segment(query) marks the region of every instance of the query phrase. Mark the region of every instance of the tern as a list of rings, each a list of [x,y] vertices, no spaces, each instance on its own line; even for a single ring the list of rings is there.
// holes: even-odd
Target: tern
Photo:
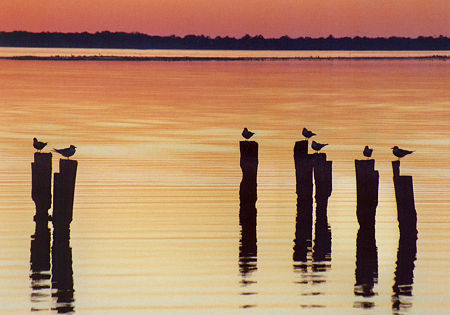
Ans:
[[[303,128],[302,133],[303,136],[307,139],[308,139],[316,135],[316,134],[309,130],[305,128]]]
[[[363,151],[363,155],[368,158],[370,158],[372,156],[373,148],[368,148],[370,147],[366,145]]]
[[[242,133],[242,136],[246,139],[248,140],[249,139],[254,135],[254,133],[250,131],[246,128],[245,127]]]
[[[53,152],[56,152],[67,158],[68,158],[73,155],[74,155],[76,150],[76,146],[72,145],[70,145],[70,147],[62,149],[53,149]]]
[[[34,137],[33,140],[33,146],[37,151],[41,151],[47,144],[46,142],[42,142],[37,140],[38,139]]]
[[[405,156],[414,152],[415,151],[410,151],[402,149],[401,149],[397,146],[395,146],[391,148],[393,150],[393,154],[399,159]]]
[[[317,152],[321,150],[324,147],[328,145],[329,144],[323,144],[316,142],[313,140],[311,146],[311,148]]]

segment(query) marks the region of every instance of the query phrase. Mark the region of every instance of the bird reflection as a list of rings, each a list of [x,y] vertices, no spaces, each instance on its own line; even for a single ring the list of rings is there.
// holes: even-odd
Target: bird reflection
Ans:
[[[55,307],[51,308],[59,313],[70,313],[75,311],[74,303],[73,275],[72,262],[72,250],[70,246],[70,229],[66,228],[54,229],[52,252],[52,277],[51,281],[52,285],[52,295]]]
[[[407,297],[412,296],[413,280],[414,275],[413,272],[415,267],[414,262],[416,259],[417,248],[416,243],[417,240],[415,232],[411,235],[400,235],[397,257],[393,288],[392,307],[393,310],[405,310],[411,307],[412,304]]]
[[[360,228],[357,233],[356,254],[356,261],[354,295],[358,296],[369,297],[376,295],[374,291],[374,284],[378,282],[378,261],[375,234],[375,228]],[[374,306],[373,302],[367,301],[355,303],[355,307],[360,307],[369,308]]]
[[[51,279],[50,270],[50,230],[47,221],[42,222],[38,221],[37,220],[34,235],[31,235],[30,254],[30,265],[31,273],[30,275],[32,292],[31,295],[31,300],[32,306],[31,311],[49,310],[49,305],[45,305],[50,303],[50,277]]]

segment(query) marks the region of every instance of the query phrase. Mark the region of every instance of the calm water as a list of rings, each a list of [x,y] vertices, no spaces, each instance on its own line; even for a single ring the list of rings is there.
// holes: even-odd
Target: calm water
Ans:
[[[445,314],[449,310],[450,164],[450,107],[449,64],[445,61],[406,61],[179,62],[108,62],[0,61],[0,314],[26,314],[38,309],[41,314],[72,311],[82,314],[260,314],[393,314]],[[79,163],[70,243],[62,246],[63,267],[56,261],[53,266],[68,277],[64,289],[52,284],[52,270],[37,273],[30,270],[30,237],[34,232],[34,204],[31,199],[31,163],[34,151],[30,140],[35,136],[50,143],[48,147],[60,148],[73,144],[79,148],[75,156]],[[333,162],[333,190],[328,207],[328,219],[332,235],[331,259],[301,263],[293,262],[296,208],[295,179],[293,148],[303,125],[318,133],[316,141],[330,143],[325,151]],[[361,150],[367,144],[375,148],[376,167],[380,173],[380,192],[376,226],[377,274],[372,296],[355,295],[356,243],[357,230],[354,159],[362,158]],[[402,173],[413,176],[419,230],[411,296],[394,296],[393,290],[399,237],[391,165],[391,147],[396,144],[416,152],[402,160]],[[254,138],[259,144],[257,257],[245,258],[240,255],[239,186],[242,176],[239,164],[240,133],[244,126],[256,132]],[[53,157],[53,170],[58,172],[58,156]]]

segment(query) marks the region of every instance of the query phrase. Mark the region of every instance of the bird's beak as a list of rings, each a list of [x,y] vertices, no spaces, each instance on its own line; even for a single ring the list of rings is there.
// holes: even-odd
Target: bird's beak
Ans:
[[[391,149],[394,149],[394,147],[391,147]]]

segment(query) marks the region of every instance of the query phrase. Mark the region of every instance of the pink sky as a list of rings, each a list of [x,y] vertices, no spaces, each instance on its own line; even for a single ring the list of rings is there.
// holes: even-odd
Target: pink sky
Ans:
[[[416,37],[420,35],[431,36],[450,35],[450,0],[264,0],[105,0],[7,0],[1,3],[0,14],[0,31],[24,30],[36,32],[47,31],[76,32],[86,31],[93,32],[106,30],[113,31],[140,32],[152,35],[182,35],[190,34],[216,36],[229,36],[240,37],[246,34],[254,35],[261,34],[266,37],[276,37],[287,35],[294,37],[304,36],[319,37],[332,34],[336,37],[347,36],[401,36]]]

